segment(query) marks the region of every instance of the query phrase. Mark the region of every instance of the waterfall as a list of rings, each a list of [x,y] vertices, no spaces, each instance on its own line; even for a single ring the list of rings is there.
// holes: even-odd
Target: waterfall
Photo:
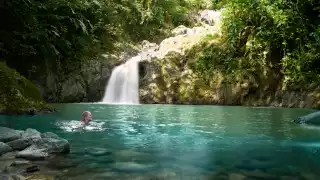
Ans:
[[[135,56],[127,61],[127,62],[114,68],[107,84],[104,96],[102,103],[111,104],[139,104],[139,75],[138,64],[141,59],[141,57],[139,56]]]

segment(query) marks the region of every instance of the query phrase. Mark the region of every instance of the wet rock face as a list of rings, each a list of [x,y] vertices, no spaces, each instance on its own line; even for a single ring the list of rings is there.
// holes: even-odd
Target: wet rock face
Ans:
[[[142,58],[143,66],[146,70],[145,73],[139,73],[144,76],[140,79],[140,103],[156,104],[158,103],[181,104],[194,104],[198,100],[201,95],[197,95],[196,89],[199,89],[199,80],[201,85],[201,81],[191,69],[190,64],[193,63],[192,59],[188,59],[186,55],[192,48],[200,43],[203,39],[209,35],[213,36],[215,34],[219,35],[220,31],[219,21],[220,19],[220,12],[216,11],[205,11],[199,13],[199,21],[202,21],[202,25],[197,27],[189,28],[183,26],[179,26],[172,30],[172,36],[162,41],[158,46],[152,43],[144,42],[146,49],[142,53]],[[209,24],[204,21],[209,21],[213,21]]]
[[[147,64],[148,63],[142,62],[140,62],[138,67],[139,69],[139,77],[140,79],[144,79],[146,77],[147,73],[147,67],[148,69]]]
[[[21,133],[18,131],[8,128],[4,127],[0,127],[0,142],[4,142],[4,143],[15,140],[21,138]]]

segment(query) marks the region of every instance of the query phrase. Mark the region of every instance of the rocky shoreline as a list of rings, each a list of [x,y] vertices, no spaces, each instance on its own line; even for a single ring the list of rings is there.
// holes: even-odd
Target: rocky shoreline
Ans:
[[[0,179],[16,179],[20,180],[25,179],[47,179],[45,178],[38,178],[44,175],[38,174],[34,174],[45,167],[40,167],[41,162],[47,162],[52,159],[69,153],[70,151],[70,145],[67,140],[62,138],[51,132],[41,133],[34,129],[29,128],[23,131],[21,130],[16,130],[5,127],[0,127]]]

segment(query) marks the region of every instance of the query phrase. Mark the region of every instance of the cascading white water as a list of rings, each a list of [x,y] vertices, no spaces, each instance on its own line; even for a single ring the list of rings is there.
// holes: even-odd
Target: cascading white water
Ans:
[[[102,103],[111,104],[139,104],[139,73],[138,64],[141,59],[141,57],[139,56],[135,56],[127,61],[127,62],[114,68],[112,72],[111,76],[107,85]]]
[[[204,11],[199,12],[200,17],[196,17],[201,21],[205,21],[205,24],[201,26],[190,28],[184,26],[180,26],[174,29],[172,32],[174,36],[163,40],[159,45],[152,43],[146,42],[142,42],[142,49],[139,55],[134,57],[130,59],[125,63],[121,65],[114,68],[108,83],[105,89],[105,93],[103,99],[100,103],[111,104],[139,104],[139,68],[138,64],[142,61],[153,61],[154,59],[161,60],[171,52],[175,52],[184,56],[185,52],[191,47],[197,44],[205,37],[210,34],[212,35],[216,34],[221,35],[221,25],[220,21],[221,17],[221,12],[219,11],[204,10]],[[145,93],[149,88],[142,87],[142,89]],[[188,71],[181,72],[182,74],[187,73],[188,75],[190,71],[187,69]],[[150,83],[157,83],[152,80]],[[174,80],[169,78],[168,80]]]

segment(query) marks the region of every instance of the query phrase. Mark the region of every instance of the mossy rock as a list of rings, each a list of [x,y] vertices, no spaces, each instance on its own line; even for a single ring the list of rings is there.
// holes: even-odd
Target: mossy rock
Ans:
[[[13,69],[9,68],[4,62],[0,62],[0,79],[1,83],[0,90],[0,113],[5,114],[35,114],[39,112],[46,111],[52,111],[53,108],[46,104],[42,98],[39,90],[37,86],[21,75]]]

